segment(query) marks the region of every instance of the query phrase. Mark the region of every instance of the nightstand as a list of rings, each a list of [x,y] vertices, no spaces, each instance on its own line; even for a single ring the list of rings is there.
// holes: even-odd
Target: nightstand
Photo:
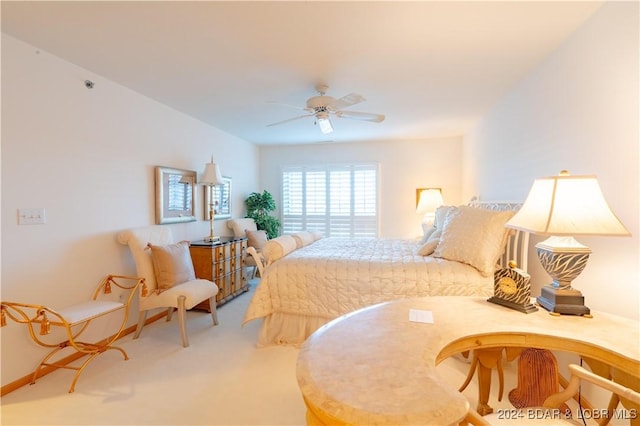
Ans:
[[[203,240],[192,241],[189,246],[196,277],[209,280],[215,282],[219,289],[216,299],[217,306],[220,306],[237,296],[249,290],[248,281],[244,261],[247,245],[247,239],[242,237],[222,237],[216,242],[207,242]],[[208,300],[195,306],[194,309],[210,310]]]

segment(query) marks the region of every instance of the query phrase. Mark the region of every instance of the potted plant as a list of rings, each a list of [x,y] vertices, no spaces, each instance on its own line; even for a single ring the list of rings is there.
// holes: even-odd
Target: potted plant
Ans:
[[[270,215],[270,213],[276,209],[275,201],[273,200],[272,196],[268,191],[264,190],[263,193],[259,193],[255,192],[251,193],[245,201],[247,208],[247,213],[246,217],[254,219],[258,230],[265,230],[270,239],[277,237],[281,226],[280,222],[277,218]]]

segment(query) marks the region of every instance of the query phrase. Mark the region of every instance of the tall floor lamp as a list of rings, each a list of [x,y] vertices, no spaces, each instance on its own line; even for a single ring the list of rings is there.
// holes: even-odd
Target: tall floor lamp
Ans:
[[[572,282],[582,271],[586,265],[591,250],[574,239],[575,235],[588,236],[630,236],[629,232],[612,211],[604,198],[596,177],[592,175],[571,175],[566,171],[562,171],[559,175],[536,179],[524,203],[518,212],[507,222],[506,227],[522,230],[550,237],[536,245],[537,253],[541,264],[554,281],[543,287],[537,302],[553,314],[590,315],[590,309],[584,305],[584,298],[579,290],[572,287]]]
[[[213,188],[216,186],[220,186],[224,184],[220,170],[217,164],[213,162],[213,155],[210,163],[206,163],[204,172],[200,181],[200,184],[207,186],[209,191],[209,210],[210,232],[209,236],[204,238],[205,241],[210,242],[218,241],[220,237],[214,235],[214,219],[216,211],[216,200],[214,200],[214,193]]]

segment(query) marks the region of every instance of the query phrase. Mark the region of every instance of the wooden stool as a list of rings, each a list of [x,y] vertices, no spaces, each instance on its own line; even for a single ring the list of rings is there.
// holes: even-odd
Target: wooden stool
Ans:
[[[124,329],[127,321],[130,303],[139,285],[145,282],[143,278],[116,275],[108,275],[99,285],[90,301],[56,311],[46,306],[13,302],[1,302],[1,326],[5,326],[7,317],[18,323],[25,324],[33,341],[43,347],[53,348],[41,361],[32,376],[31,384],[34,384],[43,367],[52,367],[51,371],[61,368],[77,370],[68,393],[73,392],[79,376],[87,365],[100,354],[110,349],[119,350],[127,361],[128,356],[122,348],[111,345],[120,335]],[[119,330],[112,336],[97,342],[90,343],[77,340],[86,329],[92,320],[123,310],[123,318]],[[90,355],[79,367],[69,366],[67,362],[49,362],[53,357],[68,346],[75,349],[77,357],[84,355]],[[64,329],[67,339],[58,343],[49,343],[41,337],[50,334],[52,327],[59,327]],[[97,299],[100,294],[110,294],[112,284],[129,294],[124,299],[115,301]],[[122,284],[115,279],[135,282],[129,285]],[[35,333],[34,324],[39,324],[39,332]]]

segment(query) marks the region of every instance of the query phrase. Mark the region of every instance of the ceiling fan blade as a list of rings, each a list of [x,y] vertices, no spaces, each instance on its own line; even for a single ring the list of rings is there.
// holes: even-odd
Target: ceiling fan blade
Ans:
[[[350,111],[336,111],[335,115],[340,118],[345,118],[359,120],[374,122],[381,122],[385,119],[385,115],[377,114],[360,112]]]
[[[279,105],[298,110],[302,110],[306,111],[313,112],[313,111],[306,107],[289,104],[275,101],[267,101],[267,103],[272,104]]]
[[[358,94],[354,93],[351,93],[347,95],[333,101],[329,106],[337,110],[349,107],[356,104],[360,103],[366,100],[365,98]]]
[[[312,116],[315,114],[307,114],[303,115],[291,118],[277,122],[273,123],[267,125],[267,127],[270,127],[282,124],[303,118]]]

